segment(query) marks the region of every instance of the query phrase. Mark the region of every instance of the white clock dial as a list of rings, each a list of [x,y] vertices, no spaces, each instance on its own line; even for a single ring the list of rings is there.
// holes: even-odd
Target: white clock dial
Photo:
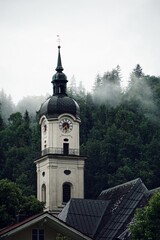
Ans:
[[[71,131],[72,131],[73,127],[73,124],[71,120],[67,118],[63,118],[63,120],[62,118],[59,124],[59,127],[62,132],[67,133]]]

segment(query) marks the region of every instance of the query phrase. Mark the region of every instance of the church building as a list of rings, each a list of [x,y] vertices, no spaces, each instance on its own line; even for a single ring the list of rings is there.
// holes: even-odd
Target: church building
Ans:
[[[85,157],[80,155],[79,126],[81,121],[80,118],[80,111],[78,103],[72,98],[67,95],[67,83],[68,81],[66,76],[63,72],[62,62],[61,61],[60,46],[58,46],[58,58],[56,72],[52,77],[53,91],[53,95],[46,100],[41,106],[40,111],[41,139],[41,157],[35,161],[37,170],[37,196],[38,200],[45,202],[45,207],[47,211],[56,213],[60,212],[67,202],[72,198],[84,198],[84,169]]]

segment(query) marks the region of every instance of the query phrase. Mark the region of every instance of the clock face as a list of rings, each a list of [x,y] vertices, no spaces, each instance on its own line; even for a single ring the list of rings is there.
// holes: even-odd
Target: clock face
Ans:
[[[66,133],[70,132],[73,128],[73,124],[71,120],[67,118],[63,118],[60,122],[59,125],[60,130],[64,133]]]

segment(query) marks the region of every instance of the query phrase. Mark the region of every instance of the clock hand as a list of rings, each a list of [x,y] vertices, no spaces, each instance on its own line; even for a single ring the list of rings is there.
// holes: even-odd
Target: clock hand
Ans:
[[[68,125],[67,124],[65,125],[64,126],[65,131],[67,128],[68,130]]]

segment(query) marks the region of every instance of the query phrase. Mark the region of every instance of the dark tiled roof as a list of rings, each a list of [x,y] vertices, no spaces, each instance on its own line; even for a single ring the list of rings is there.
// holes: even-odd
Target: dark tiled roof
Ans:
[[[96,238],[97,240],[101,239],[105,239],[110,240],[114,239],[126,229],[128,224],[131,220],[133,217],[135,210],[139,205],[142,200],[145,196],[145,194],[148,190],[147,189],[141,180],[142,179],[137,179],[132,181],[104,191],[100,194],[100,199],[102,198],[107,200],[112,199],[112,203],[110,211],[111,211],[111,216],[109,220],[104,226],[102,230],[96,234]]]
[[[131,191],[131,190],[135,185],[139,184],[143,185],[144,189],[148,191],[147,189],[140,178],[138,178],[133,180],[119,185],[108,189],[101,192],[101,193],[98,198],[99,199],[104,200],[108,200],[112,199],[112,202],[116,203],[115,204],[115,205],[119,203],[128,192]]]
[[[128,228],[123,232],[123,233],[118,236],[115,240],[131,240],[131,234]]]
[[[73,227],[96,240],[104,240],[126,239],[124,238],[128,232],[124,232],[133,218],[136,208],[144,206],[147,202],[151,194],[148,190],[143,183],[140,178],[134,180],[117,186],[103,191],[98,198],[98,200],[72,199],[71,200],[62,211],[58,217]]]
[[[60,219],[64,221],[71,226],[88,236],[93,237],[94,234],[97,230],[104,214],[109,205],[109,201],[96,200],[78,199],[71,199],[70,201],[58,216]]]

